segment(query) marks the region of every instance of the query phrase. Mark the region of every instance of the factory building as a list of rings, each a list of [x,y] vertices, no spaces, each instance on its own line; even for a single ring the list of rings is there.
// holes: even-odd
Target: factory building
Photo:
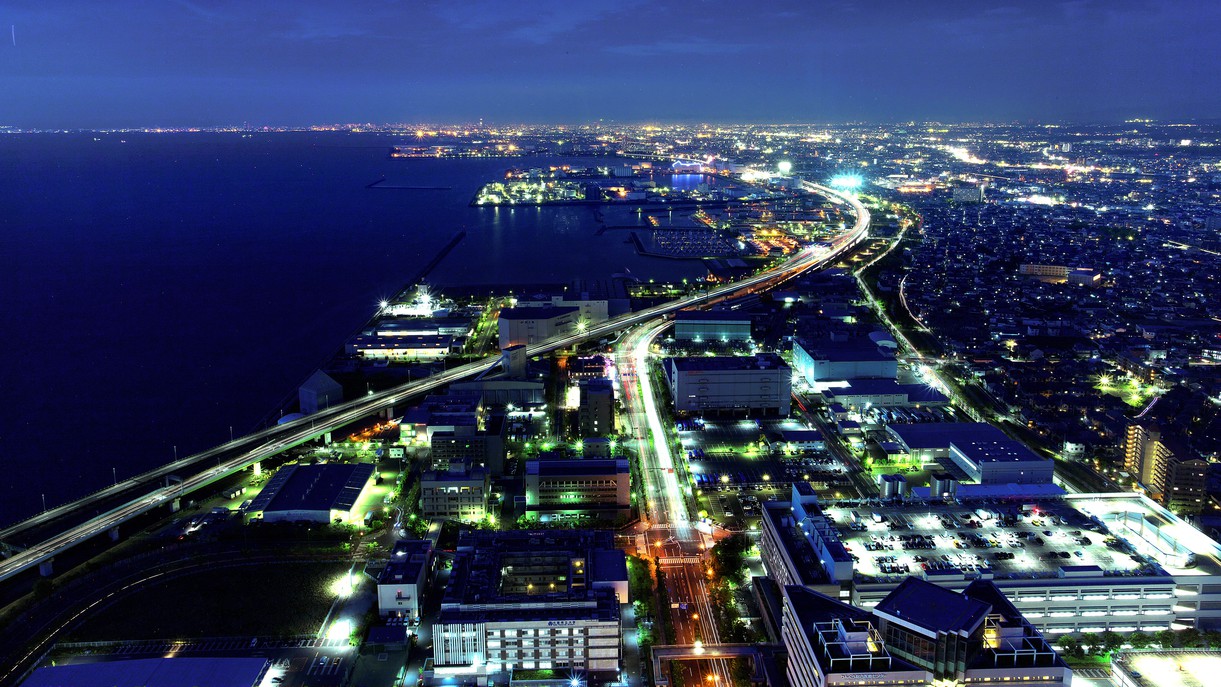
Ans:
[[[512,671],[555,670],[586,683],[617,681],[622,661],[620,604],[628,602],[626,556],[614,546],[614,535],[608,531],[576,531],[514,532],[468,531],[460,534],[452,572],[432,628],[433,660],[422,676],[426,684],[506,684]]]
[[[377,586],[378,610],[382,617],[402,617],[411,622],[419,622],[423,599],[434,568],[435,561],[431,542],[427,540],[399,540],[394,546],[386,566],[378,575]]]
[[[374,466],[366,463],[352,464],[290,465],[279,469],[252,501],[247,511],[267,522],[311,521],[321,523],[344,522],[355,523],[361,521],[365,514],[354,510],[365,489],[372,481]]]
[[[321,370],[316,370],[299,389],[298,396],[300,412],[304,414],[312,414],[343,402],[343,388],[334,379]]]
[[[748,357],[692,357],[668,358],[663,361],[663,368],[675,410],[678,414],[755,414],[787,416],[790,410],[792,374],[791,368],[777,355],[766,353]]]
[[[676,341],[686,343],[717,343],[748,342],[752,341],[750,314],[734,311],[704,311],[684,310],[676,313],[674,335]]]
[[[501,310],[498,318],[499,346],[503,349],[516,345],[533,345],[559,335],[573,333],[576,329],[581,309],[574,307],[540,306],[542,307],[527,307],[505,308]]]
[[[981,484],[1051,484],[1055,463],[1050,459],[1040,457],[1020,442],[1010,438],[999,429],[987,423],[933,423],[929,424],[892,424],[887,426],[887,430],[899,447],[900,451],[921,462],[940,462],[946,467],[961,472],[963,478]]]
[[[853,339],[838,340],[831,338],[816,341],[806,338],[799,338],[793,343],[793,368],[810,383],[826,381],[836,381],[860,379],[896,379],[898,366],[893,348],[881,345],[869,337],[860,337]]]

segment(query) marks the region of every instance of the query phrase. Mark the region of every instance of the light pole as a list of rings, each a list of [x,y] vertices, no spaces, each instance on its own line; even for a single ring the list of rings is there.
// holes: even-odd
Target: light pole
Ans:
[[[176,462],[178,458],[178,454],[176,445],[174,445],[173,448],[174,459]]]
[[[117,477],[116,468],[112,466],[112,478],[114,482],[114,483],[117,487]]]
[[[230,441],[230,442],[234,441],[233,427],[229,425]]]

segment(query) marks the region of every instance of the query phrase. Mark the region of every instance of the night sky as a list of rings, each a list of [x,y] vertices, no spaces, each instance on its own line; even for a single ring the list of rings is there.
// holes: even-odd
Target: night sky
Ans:
[[[1101,0],[876,0],[853,2],[746,0],[669,2],[626,0],[415,0],[385,1],[238,0],[0,0],[4,39],[0,46],[0,125],[31,127],[190,126],[389,122],[575,123],[597,121],[797,122],[943,120],[1107,121],[1140,116],[1167,119],[1221,118],[1221,3],[1216,0],[1159,1]]]

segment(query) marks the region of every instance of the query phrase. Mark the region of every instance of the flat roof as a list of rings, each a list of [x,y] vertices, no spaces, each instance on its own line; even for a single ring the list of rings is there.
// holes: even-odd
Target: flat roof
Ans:
[[[827,584],[829,579],[825,573],[821,573],[821,564],[818,556],[810,542],[803,536],[797,536],[795,527],[783,526],[784,519],[793,517],[788,502],[770,501],[762,504],[762,516],[770,520],[780,539],[780,543],[792,561],[803,585]]]
[[[266,658],[228,658],[224,657],[192,658],[167,658],[162,657],[117,661],[80,663],[38,668],[21,685],[25,687],[180,687],[187,685],[194,687],[253,687],[261,679],[268,664]]]
[[[897,582],[911,575],[934,573],[943,568],[971,573],[986,569],[997,579],[1059,578],[1064,566],[1095,565],[1110,575],[1160,574],[1148,568],[1134,553],[1117,543],[1109,546],[1099,524],[1065,500],[1037,502],[1033,511],[1023,516],[1017,504],[949,504],[937,502],[864,506],[824,506],[823,512],[832,519],[842,542],[857,560],[854,565],[858,581]],[[979,509],[1014,517],[1012,526],[1001,525],[996,514],[985,520],[977,513]],[[854,527],[852,513],[856,511],[860,524]],[[998,557],[998,553],[1013,554],[1012,559]],[[875,523],[874,513],[883,519]]]
[[[880,347],[878,343],[867,337],[843,341],[824,340],[816,341],[805,338],[799,338],[796,343],[814,360],[826,360],[834,362],[863,361],[895,361],[895,355],[893,350]]]
[[[1048,462],[1052,459],[1040,457],[1020,442],[1006,437],[1001,440],[979,440],[953,441],[951,447],[976,464],[1011,462]]]
[[[751,356],[724,356],[676,357],[666,359],[672,362],[675,369],[680,372],[707,371],[766,370],[789,370],[789,366],[778,355],[767,353]]]
[[[744,323],[748,324],[752,321],[749,313],[738,311],[713,310],[708,311],[682,310],[676,313],[676,321],[700,321],[734,323]]]
[[[499,316],[500,320],[526,320],[551,319],[580,311],[578,307],[549,306],[527,307],[504,308],[500,310]]]
[[[428,540],[399,540],[395,544],[387,564],[378,577],[378,584],[412,583],[418,580],[421,569],[427,566],[432,552],[432,542]]]
[[[366,463],[348,464],[291,465],[278,470],[249,507],[252,512],[307,510],[313,511],[332,510],[346,511],[351,509],[374,472],[374,465]]]
[[[628,459],[558,459],[556,460],[532,460],[527,462],[527,474],[543,477],[564,476],[596,476],[628,474],[630,470]]]
[[[904,394],[908,396],[908,403],[940,403],[947,402],[948,398],[943,394],[925,384],[901,384],[891,379],[881,378],[877,379],[858,379],[846,380],[847,387],[829,387],[823,391],[823,395],[832,398],[861,395]]]
[[[1010,440],[1001,429],[987,423],[967,422],[935,423],[893,424],[887,425],[887,430],[910,449],[948,449],[952,443],[961,442]]]

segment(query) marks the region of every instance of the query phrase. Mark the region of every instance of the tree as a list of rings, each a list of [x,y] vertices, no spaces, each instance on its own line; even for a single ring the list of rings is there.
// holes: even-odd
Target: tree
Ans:
[[[1082,633],[1079,638],[1081,646],[1085,653],[1090,655],[1094,655],[1102,649],[1102,641],[1100,635],[1096,633]]]
[[[1161,648],[1166,649],[1174,648],[1176,639],[1176,633],[1171,630],[1167,629],[1158,631],[1154,636],[1155,641]]]
[[[1108,654],[1121,648],[1124,642],[1124,636],[1112,631],[1108,630],[1102,633],[1101,638],[1101,642],[1103,647]]]
[[[1129,634],[1126,641],[1135,649],[1144,649],[1149,647],[1153,640],[1153,638],[1147,633],[1140,631],[1134,631]]]
[[[1217,631],[1207,631],[1203,633],[1203,639],[1206,646],[1213,649],[1221,649],[1221,632]]]
[[[750,540],[742,533],[736,533],[716,544],[711,551],[713,573],[716,578],[730,581],[739,584],[745,580],[745,553],[750,547]]]
[[[1199,630],[1192,628],[1188,628],[1178,632],[1178,641],[1180,647],[1187,648],[1200,648],[1203,644],[1203,638]]]
[[[1078,638],[1070,636],[1060,639],[1059,646],[1062,654],[1067,657],[1077,659],[1083,658],[1085,653]]]

